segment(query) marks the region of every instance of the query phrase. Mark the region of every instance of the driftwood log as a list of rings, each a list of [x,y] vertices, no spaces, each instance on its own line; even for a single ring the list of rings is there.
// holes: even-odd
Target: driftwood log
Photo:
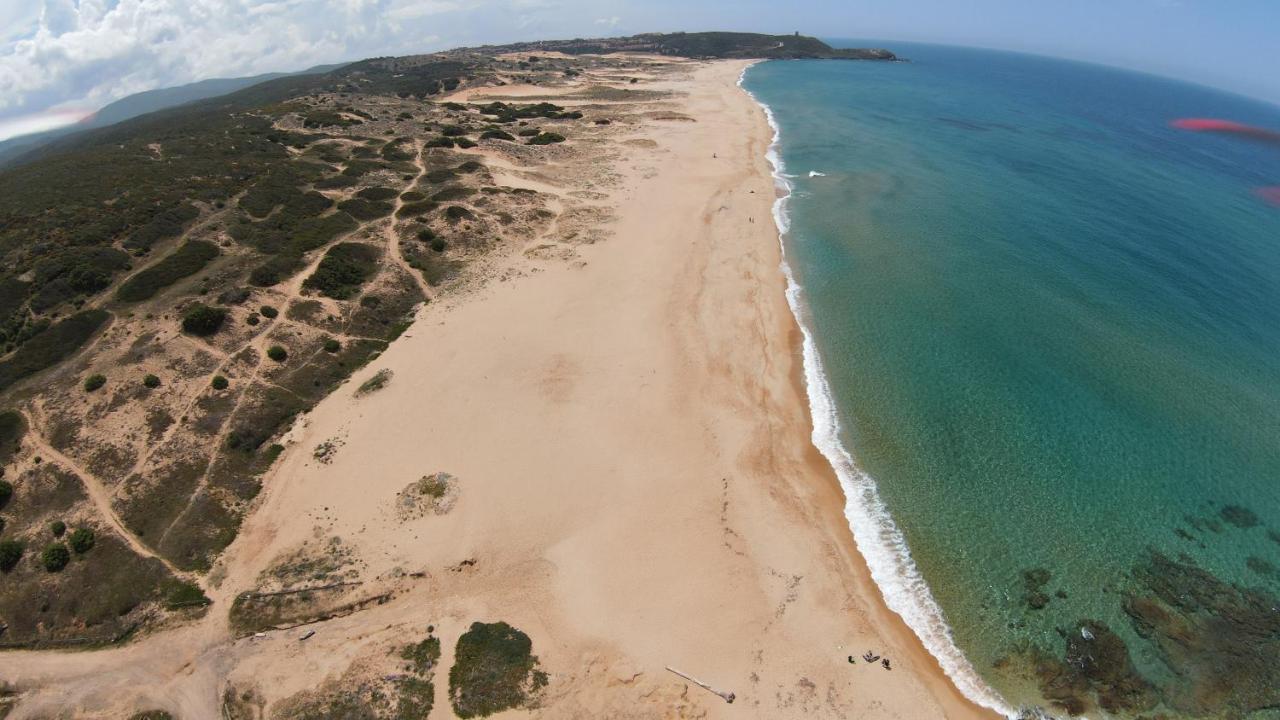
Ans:
[[[731,692],[720,691],[708,684],[669,666],[666,666],[667,670],[704,689],[720,697],[727,703],[732,704],[736,698],[735,694]]]

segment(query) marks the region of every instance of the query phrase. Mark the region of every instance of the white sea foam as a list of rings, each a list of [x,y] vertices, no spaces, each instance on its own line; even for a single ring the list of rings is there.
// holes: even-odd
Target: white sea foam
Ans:
[[[737,83],[763,110],[774,134],[766,156],[772,166],[778,196],[773,205],[773,214],[779,233],[788,304],[802,332],[804,373],[813,426],[812,441],[835,470],[846,498],[845,515],[860,553],[865,559],[888,607],[901,616],[939,663],[952,682],[967,698],[1010,719],[1020,714],[981,678],[956,644],[943,613],[911,557],[906,540],[885,507],[873,478],[860,469],[840,440],[840,422],[811,329],[807,323],[803,289],[797,281],[788,260],[785,236],[791,228],[787,207],[793,188],[779,152],[780,132],[772,109],[744,87],[745,68]]]
[[[811,170],[808,174],[809,177],[825,177],[827,174],[815,170]]]

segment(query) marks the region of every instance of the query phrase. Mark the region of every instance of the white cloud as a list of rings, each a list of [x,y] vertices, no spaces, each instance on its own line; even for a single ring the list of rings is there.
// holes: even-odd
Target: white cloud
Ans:
[[[0,142],[13,137],[55,129],[76,123],[87,118],[92,113],[68,110],[44,112],[4,119],[0,119]]]
[[[621,21],[621,17],[616,16],[605,18],[597,18],[594,22],[595,25],[608,27],[609,28],[614,28],[618,26]]]

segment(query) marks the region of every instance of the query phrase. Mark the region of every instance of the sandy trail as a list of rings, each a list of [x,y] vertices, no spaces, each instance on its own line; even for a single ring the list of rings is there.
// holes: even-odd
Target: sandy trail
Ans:
[[[619,215],[608,241],[576,247],[576,262],[524,261],[535,272],[423,308],[413,329],[310,413],[218,569],[213,608],[204,622],[103,653],[0,655],[0,675],[33,691],[11,718],[25,718],[72,703],[104,717],[125,698],[141,698],[190,718],[214,717],[222,689],[256,686],[272,702],[341,675],[354,660],[421,636],[429,623],[442,640],[447,669],[457,637],[474,621],[504,620],[528,632],[551,682],[539,710],[510,712],[502,717],[990,718],[960,696],[898,617],[885,608],[845,525],[842,493],[814,447],[800,378],[799,333],[787,307],[770,207],[775,194],[764,153],[772,136],[760,109],[735,85],[743,61],[696,64],[690,77],[649,84],[683,91],[681,110],[697,122],[651,122],[642,131],[660,150],[627,147],[610,195]],[[338,536],[363,559],[362,579],[395,590],[391,603],[315,626],[317,636],[301,644],[295,631],[232,642],[225,618],[230,602],[282,554],[308,541]],[[461,495],[451,513],[402,521],[392,511],[397,491],[437,470],[457,476]],[[668,664],[738,696],[732,706],[666,672]],[[353,389],[382,368],[395,373],[386,389],[358,398]],[[311,449],[334,436],[345,441],[328,465],[315,462]],[[868,650],[892,658],[894,671],[844,660]],[[450,717],[445,678],[437,675],[435,718]]]

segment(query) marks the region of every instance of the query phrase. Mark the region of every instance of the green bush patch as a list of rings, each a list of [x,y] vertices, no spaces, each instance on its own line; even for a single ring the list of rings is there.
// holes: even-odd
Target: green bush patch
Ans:
[[[105,310],[95,309],[82,312],[58,322],[32,337],[7,359],[0,362],[0,391],[6,389],[17,381],[54,365],[73,354],[111,317]]]
[[[396,197],[400,192],[392,188],[376,186],[365,188],[356,193],[357,197],[367,200],[376,202],[389,200]]]
[[[83,383],[83,389],[87,392],[93,392],[101,388],[106,384],[107,378],[102,374],[92,374],[85,379]]]
[[[334,246],[326,254],[317,267],[316,272],[302,284],[305,289],[314,290],[328,297],[341,300],[351,298],[370,277],[376,272],[379,253],[375,247],[365,244],[352,242],[344,242]]]
[[[65,568],[70,561],[70,553],[65,545],[57,542],[46,547],[41,555],[41,562],[46,571],[53,573],[58,572]]]
[[[19,541],[10,539],[11,540],[0,541],[0,571],[7,573],[11,571],[17,564],[21,558],[25,550],[23,543]]]
[[[358,220],[365,221],[371,221],[391,214],[393,207],[390,203],[379,201],[374,201],[358,197],[338,203],[339,208]]]
[[[225,308],[209,306],[201,303],[195,303],[184,312],[182,319],[182,327],[184,332],[203,337],[211,336],[219,331],[223,325],[227,316],[227,312]]]
[[[73,550],[78,554],[82,554],[87,552],[94,547],[96,541],[94,532],[90,529],[81,527],[74,530],[68,538],[68,542]]]
[[[137,302],[151,298],[161,290],[172,285],[181,279],[197,273],[219,254],[218,248],[210,242],[195,240],[185,243],[175,251],[154,265],[141,271],[122,284],[117,293],[117,298],[126,302]]]
[[[531,652],[531,641],[527,635],[504,622],[488,623],[475,622],[458,640],[455,652],[455,663],[449,672],[449,697],[455,713],[460,718],[482,717],[505,710],[523,706],[532,695],[547,684],[547,674],[537,669],[538,660]]]
[[[557,143],[565,142],[565,137],[557,133],[549,132],[544,132],[538,134],[528,141],[528,145],[547,145]]]

